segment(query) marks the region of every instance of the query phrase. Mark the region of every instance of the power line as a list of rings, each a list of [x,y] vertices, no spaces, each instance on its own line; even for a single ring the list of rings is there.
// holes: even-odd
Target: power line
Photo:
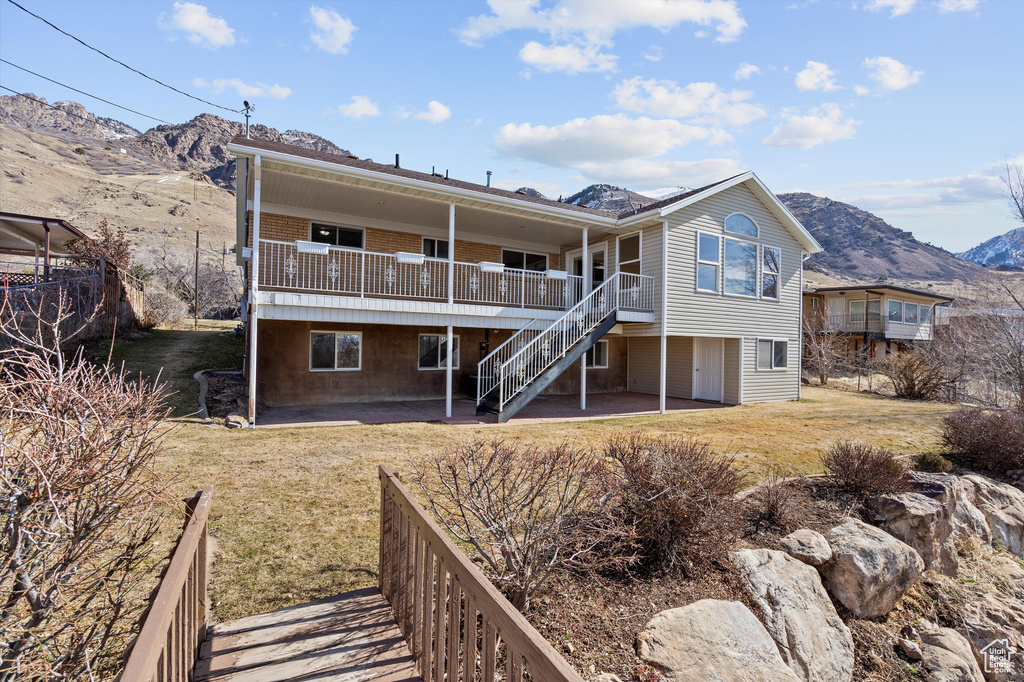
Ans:
[[[242,113],[238,110],[229,108],[208,101],[185,92],[165,83],[134,68],[83,41],[75,36],[58,27],[44,18],[32,12],[13,0],[7,0],[12,4],[28,14],[38,19],[59,32],[112,61],[160,85],[192,99],[217,108],[234,113]]]
[[[63,113],[70,116],[76,117],[91,123],[102,125],[98,120],[90,119],[80,115],[72,113],[43,101],[0,85],[0,90],[4,90],[13,94],[33,101]]]
[[[172,125],[170,122],[144,114],[135,110],[122,106],[105,99],[77,89],[73,87],[54,80],[8,61],[0,58],[0,62],[21,70],[25,72],[33,75],[91,98],[101,101],[121,109],[165,124]]]

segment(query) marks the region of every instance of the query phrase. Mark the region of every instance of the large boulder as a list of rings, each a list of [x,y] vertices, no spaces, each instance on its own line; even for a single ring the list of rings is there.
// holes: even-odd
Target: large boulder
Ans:
[[[707,599],[661,612],[653,617],[637,637],[637,651],[642,660],[660,669],[668,681],[712,680],[718,682],[800,682],[798,678],[784,662],[772,638],[751,611],[741,603]]]
[[[792,557],[812,566],[820,566],[828,561],[831,557],[831,549],[825,537],[814,530],[806,529],[799,529],[782,538],[780,543],[785,551]]]
[[[989,682],[1024,682],[1024,602],[990,589],[969,602],[964,609],[964,626],[976,659]],[[1014,652],[1007,663],[1001,664],[994,659],[986,660],[986,652],[999,647],[998,640],[1006,640],[1006,645]],[[1004,670],[992,670],[995,668],[1004,668]]]
[[[844,682],[852,679],[854,660],[854,642],[850,631],[839,617],[814,568],[782,552],[765,549],[734,551],[729,557],[739,569],[761,612],[762,617],[785,662],[800,679],[810,682]]]
[[[820,568],[828,591],[858,618],[873,618],[887,614],[907,590],[916,583],[924,569],[924,562],[913,548],[879,529],[852,518],[825,534],[832,550],[832,559]]]
[[[955,630],[948,628],[939,628],[932,630],[921,632],[922,663],[929,672],[933,682],[984,682],[984,676],[975,659],[970,642]]]
[[[968,475],[962,479],[973,488],[974,504],[984,515],[991,533],[992,542],[1001,544],[1009,551],[1019,556],[1024,556],[1024,493],[1011,485],[998,483],[982,476]]]
[[[985,516],[974,504],[975,497],[974,488],[970,482],[951,474],[941,474],[921,472],[911,472],[911,480],[914,491],[935,500],[944,506],[947,510],[952,528],[951,538],[955,542],[958,536],[974,537],[986,543],[990,542],[991,536]]]
[[[938,501],[916,492],[881,495],[868,500],[868,505],[875,513],[879,527],[916,550],[924,561],[926,568],[949,576],[956,576],[959,564],[956,550],[951,537],[953,530],[950,511]]]

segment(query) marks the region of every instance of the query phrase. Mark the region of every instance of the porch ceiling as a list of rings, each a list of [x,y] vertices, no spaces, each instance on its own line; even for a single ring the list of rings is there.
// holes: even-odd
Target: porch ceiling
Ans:
[[[528,211],[430,194],[387,185],[354,184],[351,180],[319,172],[285,167],[265,162],[262,175],[261,202],[283,205],[342,216],[362,217],[412,226],[423,226],[438,230],[448,230],[449,201],[456,204],[456,234],[459,239],[474,235],[548,245],[553,248],[581,240],[583,226],[589,227],[593,238],[600,232],[609,231],[576,220],[573,224],[539,218]],[[249,197],[253,194],[250,182]]]

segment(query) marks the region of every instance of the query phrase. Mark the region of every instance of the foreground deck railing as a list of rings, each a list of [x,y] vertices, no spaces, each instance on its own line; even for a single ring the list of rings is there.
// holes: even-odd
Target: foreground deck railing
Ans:
[[[207,572],[208,534],[207,526],[211,505],[212,487],[208,486],[188,501],[189,518],[150,608],[119,679],[123,682],[176,681],[185,682],[192,679],[193,669],[202,643],[206,637],[206,624],[208,609],[208,576]]]
[[[501,594],[469,560],[409,495],[394,472],[382,466],[379,471],[381,485],[380,590],[390,605],[424,682],[494,681],[500,665],[505,670],[498,678],[510,682],[522,682],[525,673],[535,682],[583,682],[581,677]]]

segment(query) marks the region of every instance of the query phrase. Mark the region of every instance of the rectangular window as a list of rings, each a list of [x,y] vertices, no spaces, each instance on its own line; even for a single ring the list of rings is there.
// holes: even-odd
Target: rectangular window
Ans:
[[[311,223],[310,232],[310,241],[348,248],[359,249],[364,249],[363,238],[364,234],[362,229],[345,227],[316,223]]]
[[[904,322],[908,324],[918,324],[918,304],[912,303],[904,303]]]
[[[548,269],[548,256],[544,254],[537,254],[519,251],[515,251],[502,249],[502,262],[506,268],[534,271],[544,271]]]
[[[809,306],[813,309],[818,309],[819,307],[819,300],[816,298],[812,298],[811,301],[811,306]]]
[[[634,234],[619,238],[618,243],[618,268],[620,272],[638,274],[641,272],[641,262],[640,233]]]
[[[697,289],[701,291],[717,292],[719,280],[720,252],[720,237],[713,235],[698,233],[697,263]]]
[[[781,255],[781,249],[762,245],[762,277],[761,294],[763,298],[779,299],[779,286]]]
[[[932,307],[928,305],[922,304],[919,307],[919,322],[922,324],[931,324],[932,320]]]
[[[418,369],[427,370],[446,369],[447,365],[447,335],[425,335],[419,335],[419,352]],[[459,351],[459,335],[453,335],[453,345],[452,349],[453,369],[459,369],[460,364]]]
[[[899,323],[903,321],[903,305],[902,301],[894,300],[888,300],[888,320],[891,322],[895,322]]]
[[[757,346],[757,367],[759,370],[784,369],[788,367],[788,340],[764,339],[758,339]]]
[[[310,371],[357,371],[361,369],[361,332],[311,332],[310,339]]]
[[[723,289],[724,293],[753,297],[757,295],[757,245],[743,242],[725,238],[724,263],[723,267],[724,275]]]
[[[608,368],[608,341],[598,341],[594,346],[587,351],[586,356],[586,368]]]
[[[445,240],[430,238],[423,238],[423,255],[430,258],[449,259],[449,242]]]

